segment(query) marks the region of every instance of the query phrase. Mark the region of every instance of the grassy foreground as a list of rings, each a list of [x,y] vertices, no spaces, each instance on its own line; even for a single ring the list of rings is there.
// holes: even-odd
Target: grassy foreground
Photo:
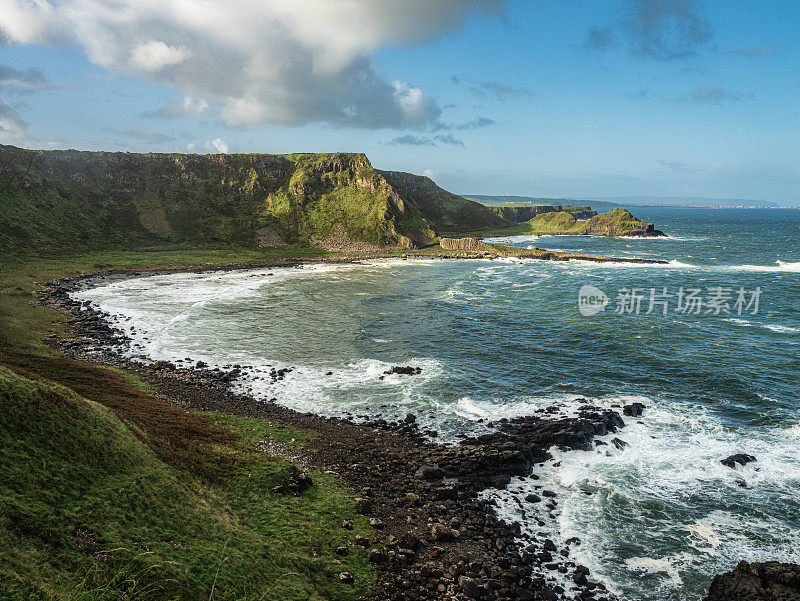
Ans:
[[[289,463],[259,451],[258,443],[269,440],[298,445],[315,433],[296,431],[278,424],[220,414],[187,411],[168,403],[135,375],[66,358],[44,344],[48,334],[66,334],[60,314],[33,304],[40,284],[51,279],[111,268],[138,269],[251,262],[312,252],[287,249],[282,251],[226,250],[166,250],[97,253],[79,256],[29,260],[0,266],[0,560],[0,599],[356,599],[370,590],[372,579],[365,551],[352,543],[356,534],[370,536],[368,521],[355,513],[353,500],[329,475],[312,471],[313,485],[298,497],[270,491],[296,476],[297,469]],[[347,570],[355,576],[354,585],[341,584],[337,574]],[[334,554],[339,545],[351,548],[346,558]],[[340,528],[344,519],[354,522],[353,531]]]

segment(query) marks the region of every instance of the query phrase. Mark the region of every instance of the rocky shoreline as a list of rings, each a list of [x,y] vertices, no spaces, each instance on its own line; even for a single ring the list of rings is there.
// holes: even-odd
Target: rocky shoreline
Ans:
[[[640,419],[644,406],[631,406],[617,411],[598,408],[586,400],[575,417],[557,418],[557,408],[527,417],[499,421],[492,432],[464,439],[458,446],[445,446],[432,440],[433,432],[421,432],[412,413],[397,423],[378,419],[362,422],[303,413],[230,391],[238,366],[229,370],[211,369],[188,359],[182,368],[166,362],[148,364],[127,360],[122,353],[130,342],[120,331],[113,328],[102,312],[70,298],[70,292],[145,273],[116,271],[47,283],[41,303],[65,313],[75,336],[50,340],[70,357],[124,368],[150,382],[165,399],[183,407],[253,417],[320,433],[306,443],[298,456],[273,443],[264,447],[265,452],[286,456],[296,464],[333,472],[355,493],[357,512],[370,516],[375,538],[354,542],[368,548],[377,577],[374,598],[392,600],[455,599],[518,600],[548,599],[617,600],[587,569],[569,557],[581,540],[572,539],[559,546],[543,532],[524,537],[519,524],[507,525],[495,515],[495,505],[481,494],[488,489],[504,489],[514,476],[530,476],[534,468],[550,458],[549,447],[590,450],[600,443],[595,437],[619,431],[625,425],[622,414]],[[526,507],[528,520],[543,525],[560,502],[555,494],[539,486]],[[228,270],[265,266],[238,264],[212,268]],[[299,264],[296,259],[271,263],[274,267]],[[160,269],[146,274],[176,272]],[[355,259],[339,257],[334,260],[350,261]]]

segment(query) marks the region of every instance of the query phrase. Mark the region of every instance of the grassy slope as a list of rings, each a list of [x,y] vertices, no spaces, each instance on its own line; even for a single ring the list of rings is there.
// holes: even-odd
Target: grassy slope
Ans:
[[[24,256],[43,248],[65,252],[142,248],[155,245],[167,245],[256,247],[259,228],[270,226],[289,243],[308,245],[312,237],[323,239],[341,225],[353,240],[395,245],[411,230],[433,237],[432,227],[415,205],[396,201],[399,197],[363,154],[225,155],[141,154],[65,151],[31,151],[0,145],[0,254]]]
[[[256,420],[185,411],[160,399],[140,380],[115,370],[66,359],[44,344],[45,335],[63,332],[62,319],[55,311],[32,305],[37,282],[112,266],[126,268],[248,262],[265,258],[263,251],[203,251],[113,252],[2,265],[0,275],[0,362],[14,371],[0,370],[0,517],[0,599],[68,598],[91,599],[121,598],[121,591],[135,585],[130,597],[166,599],[180,598],[211,598],[228,599],[355,599],[370,587],[369,569],[363,551],[353,548],[348,558],[334,557],[333,548],[351,542],[355,533],[368,534],[366,520],[355,515],[352,502],[326,474],[313,474],[316,485],[296,499],[268,492],[293,472],[290,465],[255,451],[256,442],[270,438],[302,440],[313,433],[294,432]],[[341,586],[336,576],[343,569],[356,575],[356,586]],[[342,518],[356,521],[356,531],[340,529]],[[313,557],[311,543],[320,547],[321,557]]]
[[[441,231],[459,232],[490,228],[504,228],[510,226],[508,222],[479,203],[471,201],[440,188],[429,178],[401,172],[381,171],[382,176],[404,197],[408,199]]]

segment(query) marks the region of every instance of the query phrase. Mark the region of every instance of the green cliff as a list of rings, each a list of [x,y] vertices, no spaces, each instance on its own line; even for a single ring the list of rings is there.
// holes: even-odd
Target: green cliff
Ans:
[[[333,249],[375,246],[415,247],[433,242],[439,228],[463,230],[510,225],[480,205],[444,191],[427,178],[375,170],[364,154],[224,155],[146,154],[69,151],[34,151],[0,145],[0,253],[27,254],[45,251],[78,251],[123,248],[129,249],[163,245],[260,247],[289,244]]]
[[[653,223],[646,223],[638,219],[625,209],[617,208],[584,221],[577,220],[572,214],[565,212],[551,212],[538,215],[526,223],[526,227],[529,233],[542,234],[581,235],[604,236],[640,236],[645,237],[664,236],[663,232],[655,229]]]
[[[511,225],[508,221],[485,206],[442,189],[427,177],[402,172],[380,171],[386,180],[404,197],[416,205],[437,230],[443,232],[466,232],[494,228],[505,228]]]

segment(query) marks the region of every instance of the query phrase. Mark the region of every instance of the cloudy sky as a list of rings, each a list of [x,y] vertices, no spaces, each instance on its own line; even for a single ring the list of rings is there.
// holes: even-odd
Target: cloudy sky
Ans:
[[[331,0],[0,0],[0,142],[27,147],[202,153],[364,151],[376,167],[427,174],[449,190],[464,193],[573,197],[630,195],[732,197],[800,206],[800,2],[783,0]]]

